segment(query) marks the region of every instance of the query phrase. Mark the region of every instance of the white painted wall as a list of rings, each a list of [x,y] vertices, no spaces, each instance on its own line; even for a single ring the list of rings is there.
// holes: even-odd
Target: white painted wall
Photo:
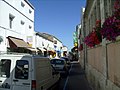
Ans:
[[[60,51],[62,56],[63,52],[64,51],[60,48],[62,47],[63,49],[63,45],[62,42],[55,38],[53,38],[53,41],[57,41],[57,44],[54,44],[54,48],[56,51],[56,58],[59,58],[58,55],[57,51]],[[55,47],[56,45],[56,49]]]
[[[34,47],[44,47],[42,46],[43,38],[39,36],[36,36],[36,46]]]
[[[52,41],[48,41],[49,45],[50,48],[54,49],[54,45]]]
[[[0,47],[0,51],[6,51],[7,43],[8,43],[6,39],[7,36],[11,36],[23,39],[27,42],[28,38],[26,37],[31,36],[33,40],[34,28],[34,9],[29,6],[30,5],[23,0],[0,0],[0,36],[4,37],[4,41],[0,44],[1,49]],[[9,16],[11,13],[14,17],[12,25],[12,28],[10,28],[9,21]],[[21,6],[21,2],[22,2],[26,5],[23,7]],[[21,24],[21,21],[25,23],[23,24]],[[29,10],[31,10],[31,13],[29,13]],[[33,42],[29,42],[32,44],[33,44]]]

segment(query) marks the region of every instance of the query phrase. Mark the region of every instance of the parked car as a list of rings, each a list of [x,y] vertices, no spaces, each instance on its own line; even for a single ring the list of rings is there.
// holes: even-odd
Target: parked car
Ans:
[[[67,57],[61,57],[61,59],[64,59],[66,61],[68,69],[70,69],[71,65],[70,59]]]
[[[55,71],[51,65],[50,60],[49,58],[45,57],[38,56],[34,55],[28,55],[8,54],[10,55],[6,54],[4,55],[0,55],[0,90],[48,90],[50,88],[59,81],[60,75],[60,74]]]
[[[57,72],[58,70],[61,76],[64,76],[62,75],[67,76],[69,71],[67,65],[66,61],[64,59],[60,58],[61,59],[56,58],[52,58],[54,59],[51,59],[51,63],[53,67],[54,67]]]

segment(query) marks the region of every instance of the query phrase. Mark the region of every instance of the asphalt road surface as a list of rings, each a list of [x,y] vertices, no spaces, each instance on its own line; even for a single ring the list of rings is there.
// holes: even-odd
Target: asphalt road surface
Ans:
[[[78,62],[74,62],[73,64],[72,62],[72,65],[69,71],[69,75],[66,77],[62,77],[58,85],[55,90],[92,90],[89,86],[88,82],[85,76],[84,70],[83,70]]]

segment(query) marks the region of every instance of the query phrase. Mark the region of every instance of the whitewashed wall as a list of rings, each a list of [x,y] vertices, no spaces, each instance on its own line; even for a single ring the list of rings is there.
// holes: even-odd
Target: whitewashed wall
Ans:
[[[24,41],[28,42],[28,36],[29,38],[30,43],[33,44],[34,24],[34,8],[28,5],[30,4],[26,3],[26,1],[22,0],[3,0],[5,1],[0,0],[0,36],[4,37],[4,42],[0,44],[0,47],[4,48],[4,50],[0,49],[0,51],[6,51],[5,47],[6,48],[7,41],[6,38],[7,36],[11,36],[19,38],[24,39]],[[12,28],[10,28],[9,21],[9,16],[10,14],[14,16],[14,18],[12,22]],[[21,6],[21,2],[24,3],[24,7]],[[21,22],[24,22],[24,24],[21,24]],[[30,37],[31,37],[31,41],[30,42]],[[31,12],[31,13],[29,12],[30,10]]]

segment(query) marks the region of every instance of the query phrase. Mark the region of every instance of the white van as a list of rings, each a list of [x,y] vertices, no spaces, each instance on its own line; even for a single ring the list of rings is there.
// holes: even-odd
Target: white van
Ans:
[[[46,57],[37,56],[31,55],[20,55],[4,54],[5,55],[0,55],[0,90],[47,90],[51,87],[56,83],[58,82],[60,77],[59,73],[55,72],[53,68],[50,63],[50,59]]]

